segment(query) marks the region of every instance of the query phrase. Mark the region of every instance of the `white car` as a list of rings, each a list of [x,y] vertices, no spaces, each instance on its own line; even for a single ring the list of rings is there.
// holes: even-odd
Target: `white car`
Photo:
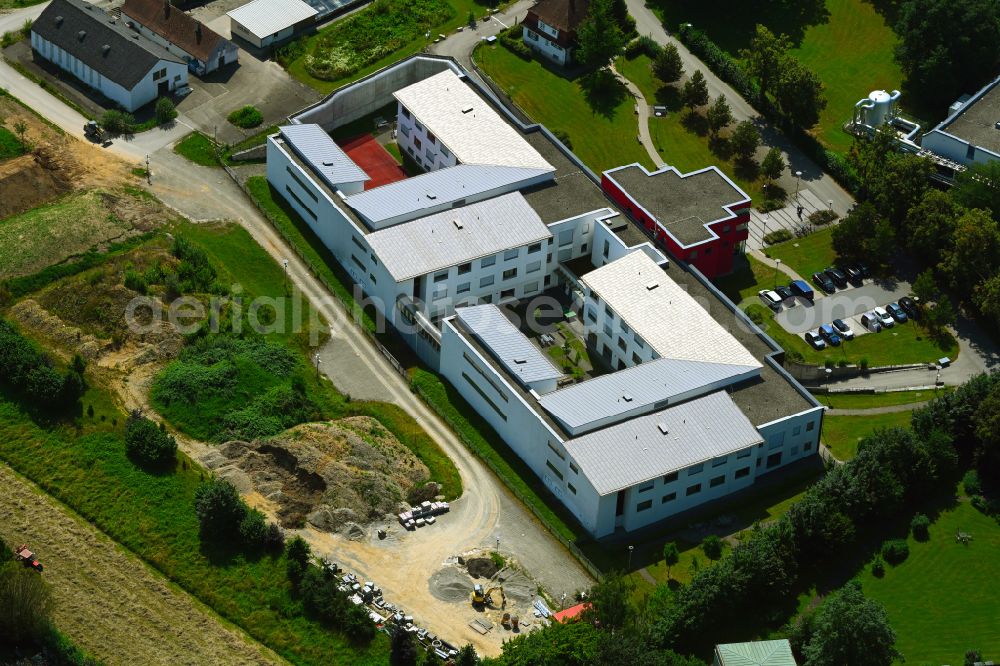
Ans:
[[[876,307],[873,311],[875,315],[879,318],[883,328],[892,328],[896,322],[884,307]]]
[[[762,302],[773,310],[780,310],[782,303],[782,298],[776,291],[770,290],[760,290],[758,295]]]

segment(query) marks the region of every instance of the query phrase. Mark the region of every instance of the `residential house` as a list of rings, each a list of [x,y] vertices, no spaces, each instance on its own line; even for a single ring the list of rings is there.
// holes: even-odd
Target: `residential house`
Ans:
[[[238,60],[238,48],[234,43],[224,38],[191,16],[172,6],[169,0],[127,0],[121,8],[122,16],[129,27],[162,46],[167,50],[185,61],[190,71],[201,76]]]
[[[545,57],[561,65],[571,64],[574,49],[576,45],[576,30],[586,17],[589,6],[589,0],[540,0],[528,12],[522,23],[522,37],[525,44]]]

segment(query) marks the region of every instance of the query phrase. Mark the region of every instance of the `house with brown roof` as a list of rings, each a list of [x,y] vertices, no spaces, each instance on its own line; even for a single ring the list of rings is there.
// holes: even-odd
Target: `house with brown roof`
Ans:
[[[576,30],[586,17],[589,9],[589,0],[540,0],[528,12],[522,23],[523,31],[523,41],[536,52],[561,65],[566,65],[572,63],[572,53],[576,45]]]
[[[129,27],[155,42],[186,62],[190,71],[201,76],[238,60],[238,47],[178,8],[172,6],[168,0],[126,0],[121,9],[123,19]]]

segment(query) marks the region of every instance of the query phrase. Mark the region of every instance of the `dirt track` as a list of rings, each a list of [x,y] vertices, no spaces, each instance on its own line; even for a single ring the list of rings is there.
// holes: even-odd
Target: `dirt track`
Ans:
[[[113,543],[107,536],[77,517],[0,462],[0,535],[12,547],[26,540],[40,555],[55,601],[54,619],[57,627],[79,645],[106,664],[170,664],[284,664],[279,657],[234,629],[224,626],[222,621],[184,592],[168,584],[164,578]]]

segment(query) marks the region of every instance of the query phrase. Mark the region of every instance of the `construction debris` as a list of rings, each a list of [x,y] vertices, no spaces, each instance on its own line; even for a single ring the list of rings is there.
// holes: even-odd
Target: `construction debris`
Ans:
[[[416,528],[434,524],[436,520],[435,516],[450,512],[450,506],[448,502],[442,501],[425,501],[413,507],[398,514],[398,520],[403,527],[408,530],[415,530]]]

